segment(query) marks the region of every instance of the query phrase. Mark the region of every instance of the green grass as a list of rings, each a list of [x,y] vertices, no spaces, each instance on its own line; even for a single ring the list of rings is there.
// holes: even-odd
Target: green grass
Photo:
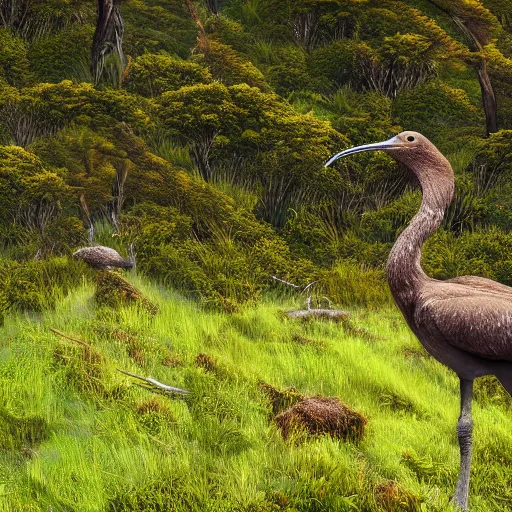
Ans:
[[[425,355],[395,309],[354,310],[349,323],[299,322],[285,318],[281,311],[295,306],[268,300],[231,316],[198,310],[197,305],[133,275],[129,279],[161,307],[156,317],[129,307],[117,312],[96,311],[91,300],[93,289],[87,282],[59,301],[55,310],[38,315],[8,315],[0,335],[0,511],[242,511],[247,512],[294,511],[395,510],[448,511],[458,469],[458,452],[455,429],[458,413],[458,383],[452,373]],[[358,445],[323,437],[302,443],[284,442],[269,416],[269,410],[257,383],[263,381],[281,389],[293,385],[301,394],[336,396],[369,418],[365,437]],[[512,442],[510,411],[498,401],[475,402],[475,448],[471,495],[472,511],[512,510],[511,476]],[[172,400],[139,388],[116,367],[192,391],[186,400]],[[91,344],[89,351],[50,332],[50,326]],[[202,352],[214,360],[211,372],[197,367],[193,360]]]

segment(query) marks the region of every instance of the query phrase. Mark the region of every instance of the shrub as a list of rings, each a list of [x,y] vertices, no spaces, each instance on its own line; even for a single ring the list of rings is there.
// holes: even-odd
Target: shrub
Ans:
[[[161,54],[145,54],[138,57],[132,62],[128,76],[125,82],[125,85],[128,91],[148,97],[153,97],[161,94],[166,91],[179,89],[179,87],[211,82],[211,75],[208,70],[195,63],[171,57]]]
[[[0,27],[0,48],[2,48],[2,58],[0,64],[0,77],[4,79],[10,86],[21,87],[27,85],[33,81],[33,76],[30,70],[30,64],[27,55],[26,43],[20,38],[12,34],[6,29]]]
[[[36,40],[31,46],[28,54],[32,68],[39,82],[49,82],[56,83],[66,79],[74,79],[85,78],[90,81],[89,67],[90,63],[90,55],[94,31],[94,26],[74,24],[55,34]]]
[[[89,274],[85,266],[70,259],[61,257],[45,260],[22,262],[17,262],[10,260],[0,260],[0,278],[3,284],[0,294],[0,313],[13,310],[32,311],[40,311],[54,306],[58,294],[57,289],[62,293],[66,293],[81,283],[83,274]]]
[[[155,4],[139,0],[132,0],[122,5],[122,14],[125,25],[123,47],[125,54],[134,57],[147,53],[159,53],[164,52],[170,55],[175,54],[184,59],[188,57],[197,40],[197,26],[191,18],[185,3],[178,0],[162,0]]]
[[[458,237],[444,230],[439,231],[427,241],[423,255],[423,264],[426,271],[434,277],[444,279],[461,275],[476,275],[498,280],[507,285],[512,284],[512,234],[503,232],[496,228],[484,231],[466,232]]]
[[[255,67],[248,59],[228,45],[223,44],[212,39],[208,44],[208,49],[197,57],[198,62],[207,66],[214,77],[227,85],[233,85],[242,83],[246,83],[252,87],[257,87],[263,91],[269,91],[269,87],[262,72]]]
[[[394,104],[394,113],[399,119],[404,129],[411,129],[420,132],[435,141],[444,127],[452,130],[465,127],[479,125],[481,115],[476,108],[469,101],[467,93],[460,89],[452,89],[441,81],[435,80],[419,86],[409,91],[405,91],[398,96]]]
[[[340,40],[319,48],[311,52],[308,61],[308,71],[311,76],[321,76],[325,77],[334,84],[341,85],[348,83],[356,76],[357,70],[357,63],[363,55],[367,54],[370,50],[366,44],[358,41],[357,40]]]
[[[60,129],[72,122],[97,128],[109,129],[118,122],[127,123],[134,128],[142,131],[147,130],[151,123],[152,103],[139,96],[135,96],[118,89],[105,89],[100,91],[87,83],[76,84],[68,80],[55,84],[40,84],[17,91],[13,89],[0,89],[0,119],[18,145],[25,147],[39,137],[53,135]]]

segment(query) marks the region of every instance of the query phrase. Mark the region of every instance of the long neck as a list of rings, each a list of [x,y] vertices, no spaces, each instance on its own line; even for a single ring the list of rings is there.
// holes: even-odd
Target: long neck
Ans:
[[[423,195],[420,209],[407,227],[401,234],[395,243],[388,258],[387,265],[388,282],[395,300],[402,309],[408,309],[414,302],[417,291],[422,282],[429,279],[421,267],[421,260],[422,248],[425,242],[435,231],[441,223],[445,212],[452,199],[454,187],[453,172],[447,160],[443,157],[434,161],[427,157],[414,171],[419,180]]]

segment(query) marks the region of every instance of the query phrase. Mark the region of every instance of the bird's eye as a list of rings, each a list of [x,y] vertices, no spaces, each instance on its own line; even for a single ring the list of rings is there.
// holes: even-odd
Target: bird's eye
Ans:
[[[416,139],[412,136],[408,136],[407,139],[409,142],[412,142]]]

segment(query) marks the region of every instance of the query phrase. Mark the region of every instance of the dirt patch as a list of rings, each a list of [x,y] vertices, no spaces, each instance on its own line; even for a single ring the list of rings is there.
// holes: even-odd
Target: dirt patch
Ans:
[[[284,439],[288,439],[292,435],[306,434],[315,436],[326,434],[334,438],[338,438],[357,442],[363,438],[367,421],[363,415],[344,404],[336,397],[329,397],[317,396],[303,399],[276,416],[274,420],[281,430]]]

